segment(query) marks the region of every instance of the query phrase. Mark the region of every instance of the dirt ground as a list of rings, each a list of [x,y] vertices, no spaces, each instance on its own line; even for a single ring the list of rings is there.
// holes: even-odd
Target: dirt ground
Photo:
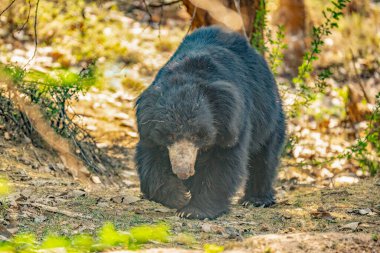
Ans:
[[[305,115],[288,124],[289,131],[300,134],[298,142],[293,148],[292,161],[284,158],[276,185],[278,203],[270,208],[243,207],[237,204],[238,195],[234,198],[230,213],[213,220],[187,220],[175,216],[175,211],[156,203],[141,199],[138,180],[133,159],[135,145],[138,140],[133,108],[137,93],[127,93],[120,81],[127,76],[134,76],[145,85],[150,83],[158,69],[171,55],[184,35],[184,31],[178,31],[164,25],[160,31],[164,42],[166,37],[176,37],[169,50],[157,50],[157,31],[143,27],[134,21],[133,37],[139,42],[138,47],[131,42],[129,48],[143,59],[140,63],[108,69],[104,72],[112,72],[109,84],[103,90],[95,88],[79,98],[79,102],[73,105],[74,110],[87,130],[96,140],[99,148],[111,157],[113,166],[108,169],[113,178],[102,175],[94,175],[92,187],[83,185],[73,179],[57,155],[45,148],[33,145],[30,139],[20,136],[17,131],[11,131],[0,124],[0,177],[7,177],[12,184],[11,194],[4,199],[0,199],[0,241],[17,233],[28,232],[36,233],[39,238],[51,233],[70,236],[79,233],[95,234],[106,221],[114,223],[117,229],[126,230],[137,225],[165,222],[170,226],[171,238],[169,243],[152,242],[144,245],[145,252],[202,252],[204,243],[224,245],[226,252],[292,252],[380,252],[380,177],[372,177],[347,160],[333,162],[328,166],[305,166],[301,170],[295,165],[316,158],[325,158],[343,153],[360,129],[361,124],[355,129],[335,115],[345,108],[335,89],[309,108],[321,108],[318,115]],[[344,44],[341,37],[332,41],[320,61],[343,61],[335,55],[346,56],[339,50]],[[353,79],[343,73],[347,70],[342,67],[342,72],[336,71],[338,84]],[[380,76],[374,72],[367,81],[373,85],[380,81]],[[371,25],[364,25],[357,30],[371,35]],[[18,50],[19,56],[25,58],[26,50]],[[332,112],[322,108],[340,109]],[[40,57],[45,55],[40,48]],[[379,51],[376,45],[374,52]]]
[[[317,184],[304,185],[295,183],[280,177],[277,187],[278,204],[270,208],[246,208],[238,205],[235,198],[230,213],[215,220],[202,221],[181,219],[175,215],[175,211],[149,201],[140,198],[139,185],[133,161],[133,146],[137,139],[133,132],[133,127],[120,124],[128,117],[124,115],[121,119],[112,120],[114,127],[125,130],[116,133],[122,133],[123,137],[114,135],[114,141],[120,138],[126,140],[115,146],[105,142],[99,146],[107,147],[109,152],[120,161],[117,172],[123,180],[117,185],[109,185],[95,184],[91,187],[87,187],[73,180],[59,160],[53,153],[32,145],[29,140],[13,140],[3,130],[0,135],[0,176],[5,176],[13,183],[13,190],[7,201],[0,206],[1,217],[0,222],[11,232],[34,232],[41,237],[49,233],[58,233],[64,235],[70,235],[84,232],[93,234],[107,221],[113,222],[118,229],[125,230],[136,225],[166,222],[171,228],[171,242],[166,244],[149,243],[143,247],[150,248],[178,248],[196,250],[201,250],[205,242],[225,246],[226,250],[239,252],[380,252],[380,242],[377,237],[380,233],[380,178],[365,178],[354,184],[332,187],[328,187]]]

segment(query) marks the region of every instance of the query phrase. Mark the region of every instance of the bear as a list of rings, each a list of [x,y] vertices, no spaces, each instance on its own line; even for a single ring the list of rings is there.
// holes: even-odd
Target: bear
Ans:
[[[263,57],[252,48],[245,37],[236,32],[217,26],[198,29],[185,37],[176,51],[166,64],[160,69],[151,85],[136,100],[136,118],[140,138],[136,148],[135,160],[140,181],[140,189],[145,198],[162,204],[168,207],[177,209],[177,216],[192,219],[213,219],[229,211],[231,199],[240,187],[244,187],[244,195],[239,202],[245,206],[268,207],[275,203],[273,184],[285,137],[285,120],[280,95],[273,75]]]

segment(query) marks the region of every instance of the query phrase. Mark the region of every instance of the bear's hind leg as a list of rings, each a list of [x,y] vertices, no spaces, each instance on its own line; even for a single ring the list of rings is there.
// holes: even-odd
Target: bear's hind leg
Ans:
[[[283,144],[284,136],[284,132],[275,132],[270,138],[265,146],[262,147],[258,152],[251,154],[248,164],[249,179],[247,180],[245,188],[245,196],[238,202],[246,206],[251,204],[257,207],[268,207],[275,204],[275,199],[273,185],[272,185],[277,173],[276,173]]]

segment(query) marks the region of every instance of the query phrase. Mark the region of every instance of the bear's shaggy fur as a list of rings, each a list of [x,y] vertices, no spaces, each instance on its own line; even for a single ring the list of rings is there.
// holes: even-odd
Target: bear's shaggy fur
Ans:
[[[252,204],[256,206],[269,206],[275,203],[274,192],[272,186],[285,136],[285,122],[281,101],[275,81],[264,59],[252,49],[245,38],[237,33],[218,27],[209,27],[196,30],[185,38],[173,56],[159,72],[154,81],[141,95],[136,104],[136,113],[140,138],[136,153],[136,161],[141,184],[141,190],[145,197],[169,207],[178,209],[178,214],[183,217],[203,219],[216,217],[228,211],[231,197],[235,194],[239,187],[245,183],[245,194],[241,201],[243,205]]]

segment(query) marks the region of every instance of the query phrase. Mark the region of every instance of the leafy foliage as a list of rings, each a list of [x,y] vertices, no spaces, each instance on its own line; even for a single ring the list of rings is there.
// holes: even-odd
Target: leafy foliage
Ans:
[[[268,51],[268,61],[272,71],[275,76],[277,76],[278,72],[278,68],[283,64],[284,55],[283,51],[287,48],[287,44],[285,42],[285,26],[281,25],[277,27],[276,35],[274,39],[272,38],[270,29],[268,29],[267,35],[268,41],[271,46],[271,47]]]
[[[255,19],[254,23],[255,31],[252,36],[251,43],[251,44],[260,54],[264,55],[265,53],[268,49],[266,45],[266,41],[264,36],[264,32],[267,28],[267,11],[266,7],[265,2],[264,0],[260,0],[259,7],[256,13]]]
[[[360,164],[363,169],[368,169],[371,175],[375,175],[380,169],[380,107],[380,93],[378,93],[376,97],[376,105],[370,117],[365,137],[358,140],[356,144],[354,144],[346,154],[346,157],[355,159]]]
[[[310,51],[305,53],[302,64],[298,69],[298,73],[297,77],[293,78],[293,82],[299,91],[298,94],[300,97],[295,105],[295,110],[302,106],[307,105],[310,101],[314,99],[316,94],[324,89],[327,85],[326,81],[333,73],[328,69],[324,70],[318,74],[318,78],[315,87],[310,87],[306,81],[314,71],[313,64],[318,59],[318,55],[321,53],[321,49],[324,44],[323,40],[326,36],[331,35],[331,30],[338,27],[338,21],[343,15],[343,10],[351,0],[331,0],[333,7],[328,7],[322,11],[324,17],[324,21],[321,25],[312,27],[312,38]]]
[[[80,95],[88,91],[88,89],[94,85],[96,80],[96,69],[95,64],[90,64],[88,68],[84,69],[78,74],[65,69],[58,69],[48,72],[44,72],[37,70],[31,70],[25,71],[17,66],[0,64],[0,75],[10,79],[13,87],[8,87],[8,89],[15,89],[23,97],[30,102],[39,106],[47,120],[56,133],[71,141],[80,157],[91,170],[99,172],[103,170],[97,165],[100,160],[96,153],[96,146],[94,141],[90,135],[74,121],[75,113],[69,114],[70,109],[70,105],[73,101],[78,100]],[[25,114],[17,108],[12,99],[8,97],[6,89],[0,89],[0,119],[10,128],[17,129],[27,136],[38,145],[42,145],[40,140],[33,127],[33,125]]]
[[[19,234],[15,236],[8,242],[4,241],[0,243],[0,252],[37,252],[41,250],[65,249],[66,252],[98,252],[116,248],[123,249],[137,249],[141,245],[150,241],[165,242],[169,242],[169,227],[166,225],[150,225],[135,227],[131,228],[130,232],[116,230],[112,223],[107,223],[99,230],[97,238],[93,238],[91,235],[85,234],[81,234],[75,235],[71,238],[54,234],[48,234],[40,244],[33,234]],[[211,252],[221,252],[219,251],[208,251]]]
[[[0,177],[0,197],[3,196],[5,196],[9,194],[10,192],[10,186],[8,180],[4,178]]]
[[[212,244],[206,244],[205,246],[204,244],[204,249],[205,253],[217,253],[222,252],[224,251],[224,247],[222,246],[220,246]]]

